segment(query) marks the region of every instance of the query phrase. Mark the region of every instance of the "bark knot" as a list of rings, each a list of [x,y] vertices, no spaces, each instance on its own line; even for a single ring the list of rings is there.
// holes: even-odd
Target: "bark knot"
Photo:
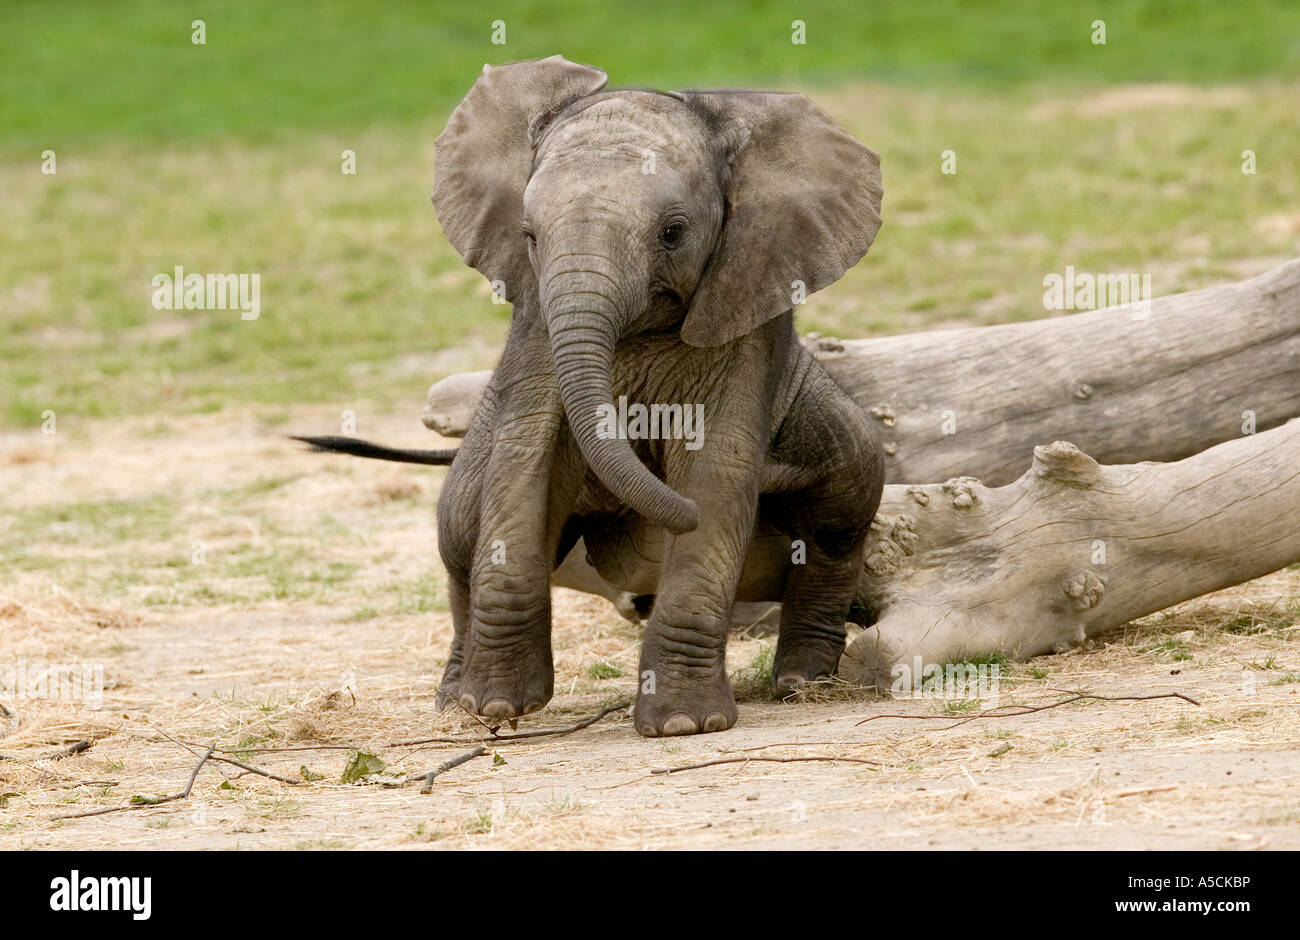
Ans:
[[[1057,441],[1050,444],[1037,446],[1034,450],[1033,469],[1035,476],[1077,486],[1089,486],[1097,482],[1101,474],[1100,465],[1093,459],[1071,443],[1063,441]]]
[[[879,576],[896,574],[901,568],[906,557],[914,554],[919,537],[916,531],[915,518],[905,513],[900,515],[891,523],[886,524],[883,520],[877,519],[871,526],[877,530],[876,541],[871,547],[864,561],[864,566],[869,573]]]
[[[895,425],[896,421],[896,413],[890,404],[886,403],[874,406],[870,409],[870,413],[887,427],[891,427]]]
[[[805,334],[804,340],[806,348],[815,353],[843,353],[845,349],[843,342],[833,337],[823,337],[815,331]]]
[[[952,497],[952,505],[959,509],[971,508],[978,499],[977,491],[982,485],[979,480],[973,477],[964,476],[951,479],[941,485],[942,491]]]
[[[1106,587],[1104,580],[1093,571],[1085,569],[1074,576],[1064,587],[1065,594],[1070,597],[1076,609],[1082,611],[1095,607],[1103,597]]]

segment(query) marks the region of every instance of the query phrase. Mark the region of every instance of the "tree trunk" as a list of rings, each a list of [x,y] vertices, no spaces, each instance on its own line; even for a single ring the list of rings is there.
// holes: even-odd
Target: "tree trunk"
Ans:
[[[1267,574],[1300,560],[1300,419],[1275,429],[1224,443],[1179,462],[1102,466],[1071,444],[1059,442],[1035,448],[1031,468],[1010,485],[991,489],[967,478],[921,486],[887,486],[859,588],[876,622],[850,645],[841,662],[841,674],[854,681],[887,687],[895,664],[948,662],[995,651],[1017,659],[1066,648],[1096,634],[1180,602]]]

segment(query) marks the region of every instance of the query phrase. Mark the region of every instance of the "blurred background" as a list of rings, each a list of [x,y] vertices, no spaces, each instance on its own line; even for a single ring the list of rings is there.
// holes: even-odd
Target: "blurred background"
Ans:
[[[268,427],[288,421],[290,404],[316,402],[417,416],[428,383],[452,371],[490,366],[510,316],[442,238],[431,204],[433,140],[483,65],[557,54],[607,69],[612,83],[661,87],[754,86],[804,90],[884,158],[885,227],[867,259],[799,312],[801,329],[854,336],[1044,316],[1042,277],[1062,270],[1151,272],[1156,295],[1253,274],[1300,252],[1300,6],[1293,2],[908,2],[602,2],[382,3],[93,2],[1,0],[0,28],[0,426],[35,428],[48,408],[64,421],[209,412],[250,405]],[[155,311],[150,279],[181,264],[187,272],[252,272],[261,274],[261,318],[243,322],[236,311]],[[1244,150],[1257,153],[1257,174],[1241,172]],[[341,173],[344,150],[356,152],[356,175]],[[206,44],[192,43],[192,20],[203,18]],[[46,150],[56,153],[56,174],[40,172]],[[941,173],[943,152],[955,153],[956,173]],[[494,20],[503,21],[505,44],[493,44]],[[803,22],[805,43],[792,43],[795,19]]]

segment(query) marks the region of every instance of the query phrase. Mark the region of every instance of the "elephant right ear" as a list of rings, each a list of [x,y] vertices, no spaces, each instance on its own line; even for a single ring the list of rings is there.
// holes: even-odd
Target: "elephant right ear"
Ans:
[[[524,190],[530,174],[533,155],[532,130],[534,123],[572,101],[603,89],[608,79],[602,70],[574,63],[558,56],[495,67],[485,65],[482,74],[454,112],[436,143],[433,202],[443,231],[467,264],[475,268],[496,286],[503,285],[508,302],[516,296],[528,265],[527,247],[521,229]]]

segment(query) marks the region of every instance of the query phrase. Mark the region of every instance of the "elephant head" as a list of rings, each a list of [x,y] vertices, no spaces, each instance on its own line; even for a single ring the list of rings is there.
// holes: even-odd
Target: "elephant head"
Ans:
[[[639,332],[676,330],[686,344],[699,347],[727,343],[792,308],[797,292],[810,293],[835,281],[866,253],[880,225],[880,160],[802,95],[740,91],[606,91],[603,71],[555,58],[486,68],[437,139],[434,201],[443,230],[467,263],[481,272],[511,302],[533,284],[548,328],[565,412],[587,464],[612,494],[647,519],[679,534],[697,526],[697,507],[645,468],[626,441],[598,434],[599,407],[612,401],[611,367],[617,342]]]

